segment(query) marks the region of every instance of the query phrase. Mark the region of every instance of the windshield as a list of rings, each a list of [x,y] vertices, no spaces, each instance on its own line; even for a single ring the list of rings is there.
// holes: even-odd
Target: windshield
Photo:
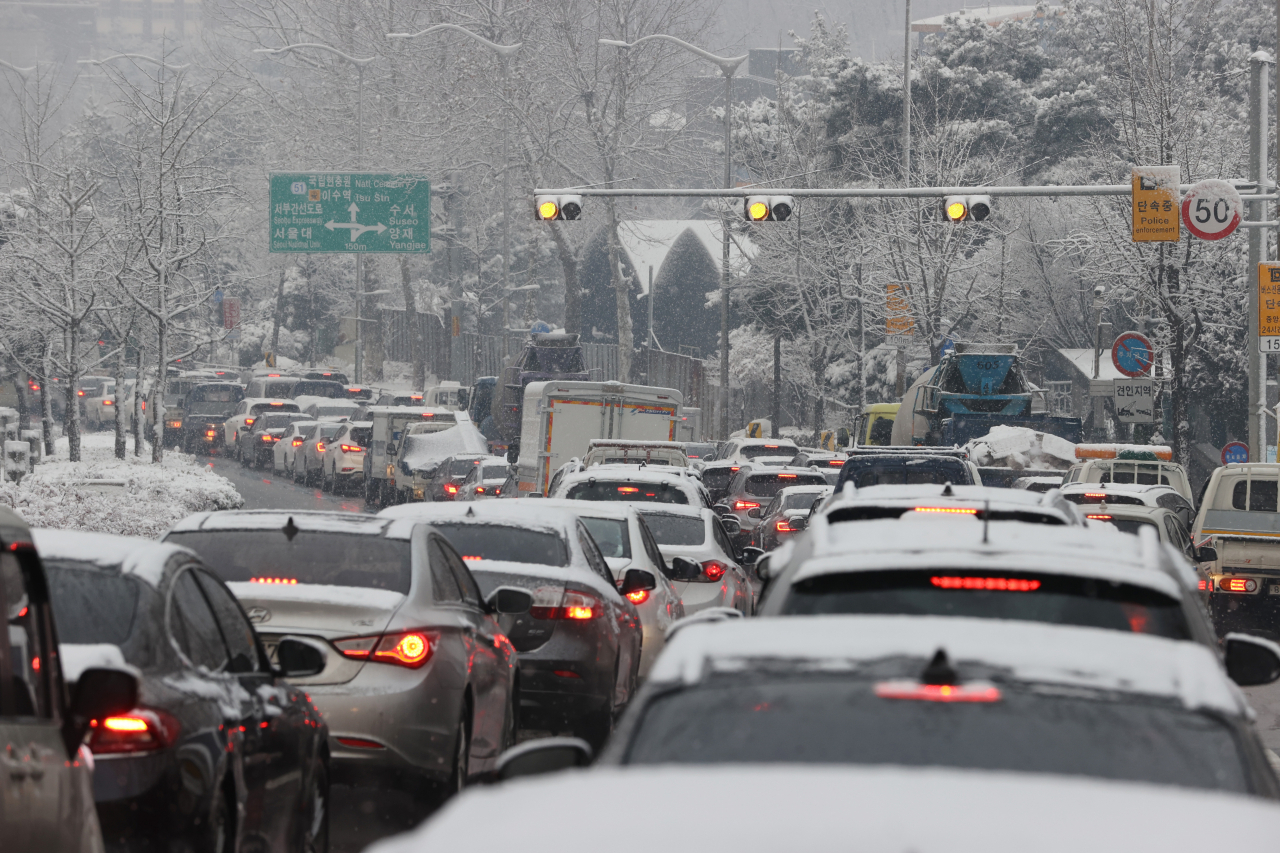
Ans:
[[[1231,725],[1208,714],[1187,710],[1179,704],[1083,690],[1064,691],[1019,683],[999,683],[989,694],[995,701],[943,702],[881,697],[877,691],[895,683],[845,674],[822,675],[791,663],[751,667],[755,675],[717,675],[698,686],[657,696],[645,709],[626,749],[625,764],[800,763],[930,766],[1082,776],[1243,793],[1250,792],[1249,778]]]
[[[362,447],[367,447],[371,439],[372,427],[353,427],[348,434],[349,440]]]
[[[784,488],[800,485],[826,485],[825,478],[820,474],[768,474],[752,475],[747,478],[744,488],[745,493],[754,497],[772,497]]]
[[[274,398],[288,398],[293,396],[292,391],[296,383],[296,380],[284,379],[279,380],[268,381],[263,384],[263,389],[260,396]]]
[[[688,546],[702,545],[705,540],[705,523],[702,518],[653,512],[643,512],[643,517],[652,534],[659,545]]]
[[[294,397],[309,396],[316,396],[337,399],[345,399],[347,396],[345,387],[340,383],[329,381],[307,380],[296,381],[292,387],[291,392],[288,396]]]
[[[974,483],[967,466],[958,459],[945,458],[922,459],[918,458],[862,460],[851,458],[842,468],[840,484],[851,479],[858,488],[874,485],[894,485],[943,484],[949,482],[956,485],[970,485]]]
[[[717,445],[710,443],[687,443],[684,447],[686,455],[689,459],[702,459],[714,453]]]
[[[226,582],[293,583],[380,589],[407,594],[410,588],[411,574],[410,544],[407,540],[387,539],[379,535],[298,531],[291,540],[280,530],[220,530],[170,533],[165,540],[191,548]]]
[[[239,386],[225,385],[202,385],[192,389],[187,398],[186,407],[191,414],[230,414],[234,409],[236,404],[244,397],[243,390]]]
[[[582,517],[581,520],[591,534],[601,553],[605,557],[630,558],[631,554],[628,526],[625,520]]]
[[[569,488],[566,497],[572,500],[650,502],[688,505],[688,500],[683,491],[666,482],[654,483],[636,483],[628,481],[595,480],[577,483]]]
[[[949,569],[935,570],[894,570],[827,574],[798,581],[786,590],[780,612],[797,615],[842,614],[886,614],[954,616],[1074,625],[1153,635],[1182,640],[1192,636],[1179,601],[1144,587],[1083,577],[1010,571],[994,577],[977,571]]]
[[[743,447],[737,455],[749,460],[759,457],[773,457],[784,456],[790,458],[798,454],[799,450],[794,444],[770,444]]]
[[[467,561],[492,560],[565,567],[568,563],[568,551],[563,539],[556,533],[503,524],[436,523],[432,524],[455,548]]]

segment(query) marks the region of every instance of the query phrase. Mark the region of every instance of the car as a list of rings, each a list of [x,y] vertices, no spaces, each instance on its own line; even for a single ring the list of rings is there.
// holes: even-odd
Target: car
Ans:
[[[787,463],[794,467],[805,467],[814,468],[821,471],[826,475],[829,485],[835,486],[839,481],[839,475],[848,457],[847,453],[812,450],[803,450]]]
[[[349,399],[337,399],[325,396],[307,395],[293,397],[295,402],[303,413],[314,419],[353,419],[360,407],[359,403]]]
[[[257,416],[252,425],[240,431],[236,453],[243,466],[263,468],[273,459],[276,444],[283,438],[290,425],[297,422],[310,420],[307,415],[297,412],[272,412],[268,411]]]
[[[662,504],[636,504],[669,567],[677,570],[679,557],[691,561],[698,570],[687,574],[673,572],[676,589],[687,616],[718,608],[728,608],[747,616],[755,611],[757,590],[732,539],[738,530],[725,526],[736,524],[734,519],[722,519],[713,511],[705,508]]]
[[[575,832],[562,838],[535,834],[521,842],[526,853],[586,853],[608,836],[612,853],[788,850],[801,841],[808,853],[844,853],[850,849],[851,820],[857,820],[858,849],[893,851],[981,850],[985,853],[1078,853],[1130,853],[1134,850],[1193,851],[1221,848],[1238,853],[1270,853],[1280,807],[1266,799],[1200,790],[1059,775],[921,767],[738,763],[711,765],[601,767],[528,779],[517,779],[548,767],[562,767],[584,759],[574,745],[530,743],[510,754],[502,776],[519,782],[469,791],[416,829],[370,846],[367,853],[421,853],[462,848],[474,842],[477,826],[503,837],[516,836],[572,803]],[[707,791],[768,791],[768,803],[749,819],[707,823],[687,810],[662,820],[641,820],[619,832],[617,803],[699,802]],[[1213,820],[1187,819],[1202,813],[1212,814]]]
[[[763,507],[748,510],[748,516],[755,515],[760,521],[752,532],[751,545],[764,551],[771,551],[787,538],[803,530],[814,507],[832,493],[832,486],[803,485],[785,487],[779,490],[770,502]]]
[[[126,714],[136,706],[139,689],[136,672],[87,660],[70,674],[56,644],[63,632],[71,637],[80,626],[58,624],[50,599],[46,572],[27,523],[8,507],[0,507],[0,612],[5,615],[6,627],[0,634],[0,655],[6,675],[0,682],[0,832],[6,851],[103,851],[103,840],[94,797],[94,759],[84,742],[93,721],[112,719]],[[65,681],[69,674],[76,678],[73,690]]]
[[[293,395],[293,390],[300,379],[295,375],[289,375],[276,372],[271,372],[250,378],[244,388],[244,397],[264,399],[291,399]]]
[[[665,465],[659,468],[631,465],[599,465],[564,476],[549,497],[579,500],[647,502],[711,507],[710,498],[702,484],[688,469]]]
[[[439,462],[430,478],[425,485],[423,500],[444,502],[456,500],[464,480],[489,457],[483,454],[468,454],[450,456]]]
[[[1197,562],[1198,552],[1192,541],[1190,533],[1175,512],[1162,507],[1123,505],[1111,505],[1104,502],[1085,507],[1087,517],[1093,524],[1104,524],[1135,535],[1144,527],[1153,529],[1161,541],[1182,552],[1186,559],[1193,564]]]
[[[227,440],[226,422],[243,409],[244,391],[238,384],[227,382],[212,382],[195,385],[186,393],[182,424],[179,431],[180,443],[184,452],[191,454],[200,453],[212,455],[226,448],[235,446],[235,439]]]
[[[1280,783],[1269,763],[1247,702],[1227,671],[1249,685],[1280,676],[1280,646],[1251,638],[1230,642],[1225,669],[1213,647],[1142,633],[1119,633],[1102,628],[961,617],[868,614],[807,619],[764,618],[690,624],[677,630],[597,762],[597,767],[800,764],[930,768],[1018,774],[1029,780],[1048,777],[1087,778],[1274,801],[1280,798]],[[1246,675],[1236,667],[1254,653],[1268,661]]]
[[[1195,508],[1180,492],[1168,485],[1147,485],[1108,483],[1091,483],[1077,482],[1061,486],[1060,491],[1064,498],[1078,505],[1088,507],[1105,501],[1109,506],[1134,505],[1165,508],[1175,513],[1183,525],[1189,529],[1195,522]]]
[[[101,384],[101,390],[93,397],[87,393],[80,400],[87,428],[91,430],[99,430],[113,428],[116,420],[116,408],[118,403],[121,412],[120,416],[124,423],[124,428],[128,429],[131,422],[135,384],[135,380],[126,380],[117,402],[116,395],[117,382],[113,379]]]
[[[302,372],[302,379],[311,380],[331,381],[346,386],[350,383],[348,377],[345,373],[335,369],[329,369],[325,370],[315,369]]]
[[[889,485],[855,488],[847,482],[839,491],[833,493],[820,505],[815,505],[809,519],[818,514],[824,515],[829,524],[889,518],[919,518],[966,514],[981,520],[1015,521],[1039,524],[1089,526],[1083,510],[1057,492],[1039,493],[985,486]]]
[[[58,625],[62,665],[70,681],[85,667],[101,661],[140,672],[140,689],[133,707],[98,721],[87,742],[95,761],[94,798],[108,849],[234,849],[257,845],[277,849],[308,850],[327,846],[329,793],[329,739],[325,721],[304,692],[285,679],[319,673],[323,660],[311,643],[291,638],[280,642],[277,653],[283,667],[272,666],[257,633],[234,596],[192,550],[147,539],[75,531],[37,530],[33,533],[46,565],[50,598]]]
[[[759,468],[753,463],[742,466],[730,482],[725,496],[720,505],[726,507],[738,520],[744,534],[748,538],[760,522],[760,513],[780,490],[787,487],[808,486],[827,486],[826,479],[821,472],[806,468]]]
[[[374,405],[381,406],[422,407],[425,405],[423,401],[424,395],[420,393],[398,392],[385,392],[379,395]]]
[[[219,437],[226,447],[238,447],[240,432],[251,428],[259,415],[271,412],[278,413],[300,413],[300,407],[291,399],[271,399],[243,397],[221,425],[223,434]],[[191,421],[192,415],[189,409],[187,418]]]
[[[286,512],[269,510],[198,513],[174,525],[164,540],[196,551],[240,600],[262,635],[268,654],[280,656],[290,636],[300,638],[323,653],[319,672],[294,682],[311,697],[327,724],[331,777],[335,782],[409,791],[427,802],[460,790],[472,776],[490,769],[501,751],[515,742],[517,681],[514,647],[496,617],[508,619],[507,611],[527,612],[532,600],[525,590],[492,588],[483,596],[466,565],[442,534],[418,522],[332,512]]]
[[[686,616],[681,597],[673,581],[691,578],[702,573],[702,568],[691,563],[684,566],[684,574],[677,568],[670,567],[636,505],[612,502],[592,502],[549,499],[538,503],[542,507],[559,507],[572,512],[587,528],[613,574],[616,584],[621,588],[630,569],[640,569],[652,575],[656,581],[654,589],[635,589],[626,595],[639,614],[643,633],[638,676],[645,677],[664,645],[666,631],[676,621]]]
[[[727,494],[728,487],[735,474],[741,469],[743,463],[733,462],[710,461],[703,465],[700,472],[700,478],[708,493],[713,504],[721,503]]]
[[[1172,461],[1172,449],[1166,446],[1107,444],[1077,444],[1076,449],[1077,463],[1067,470],[1063,480],[1064,485],[1075,483],[1110,483],[1140,485],[1162,485],[1172,487],[1189,502],[1194,498],[1185,468]]]
[[[1024,490],[1043,493],[1060,488],[1062,483],[1062,477],[1051,475],[1022,476],[1014,480],[1011,488],[1018,490]]]
[[[490,456],[482,459],[479,465],[473,466],[459,486],[456,501],[474,501],[491,499],[501,497],[504,484],[509,475],[510,464],[502,457]]]
[[[346,398],[359,401],[362,405],[372,400],[375,394],[374,389],[364,386],[346,385]]]
[[[487,596],[503,585],[528,590],[533,596],[532,610],[518,616],[506,634],[519,652],[521,723],[523,728],[573,733],[598,748],[606,740],[619,713],[635,694],[641,652],[642,624],[636,607],[625,596],[633,591],[656,588],[657,579],[644,570],[629,570],[620,589],[587,527],[569,510],[541,506],[539,501],[526,499],[514,502],[454,503],[409,503],[381,510],[379,518],[423,522],[448,538],[464,559]]]
[[[346,422],[327,444],[322,458],[321,481],[322,490],[342,495],[362,492],[364,472],[363,462],[372,434],[372,422]]]
[[[81,377],[77,384],[77,398],[79,411],[82,418],[87,417],[87,401],[96,398],[101,398],[104,387],[114,382],[114,377],[101,375],[87,375]]]
[[[343,427],[343,423],[331,421],[317,421],[303,437],[303,444],[296,449],[293,470],[293,480],[304,485],[319,485],[323,472],[329,442]]]
[[[785,457],[789,460],[799,454],[800,448],[792,442],[784,439],[733,438],[717,453],[715,461],[741,463],[750,462],[759,457]]]
[[[878,448],[874,451],[854,451],[842,467],[837,490],[847,481],[852,481],[858,487],[892,484],[896,485],[943,484],[949,482],[955,485],[982,485],[981,477],[977,467],[964,451],[941,451],[918,448],[895,450],[888,448]]]
[[[522,497],[519,488],[519,477],[514,465],[509,465],[509,475],[502,483],[498,490],[497,497],[503,499],[516,499]]]
[[[973,514],[936,513],[929,506],[909,517],[830,524],[825,516],[816,516],[805,533],[764,558],[756,569],[768,582],[758,611],[763,615],[904,614],[983,618],[1075,625],[1194,641],[1216,649],[1219,643],[1199,595],[1196,573],[1178,550],[1162,544],[1150,528],[1134,536],[1112,528],[977,519]]]
[[[717,445],[713,442],[684,442],[684,448],[685,454],[691,463],[699,461],[704,462],[711,462],[714,458]]]
[[[319,422],[306,420],[292,422],[281,435],[280,441],[273,443],[273,456],[272,469],[273,473],[283,473],[293,478],[299,450],[304,443],[306,434]]]

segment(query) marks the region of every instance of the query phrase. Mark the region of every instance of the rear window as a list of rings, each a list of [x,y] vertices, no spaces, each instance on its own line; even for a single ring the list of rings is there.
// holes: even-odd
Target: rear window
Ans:
[[[188,402],[236,403],[243,399],[243,390],[237,386],[218,385],[216,386],[196,386],[190,393]]]
[[[1114,463],[1109,471],[1103,472],[1098,480],[1103,483],[1111,483],[1149,485],[1171,485],[1168,476],[1161,472],[1158,465],[1144,465],[1140,463]],[[1273,482],[1273,491],[1275,487]]]
[[[647,525],[659,545],[686,546],[695,546],[704,544],[706,531],[705,522],[703,518],[646,512],[642,514]]]
[[[509,470],[507,465],[488,465],[484,466],[480,476],[482,480],[504,479],[508,476]]]
[[[448,540],[465,560],[493,560],[554,566],[568,565],[568,552],[566,544],[559,534],[520,527],[514,525],[453,523],[434,523],[434,527]]]
[[[949,482],[956,485],[973,485],[974,481],[967,466],[957,459],[930,459],[908,458],[899,460],[864,460],[850,459],[842,468],[840,484],[852,480],[858,488],[875,485],[895,485],[942,484]]]
[[[716,674],[694,687],[660,694],[644,708],[626,748],[624,764],[666,764],[789,763],[926,766],[1087,777],[1246,793],[1254,787],[1231,723],[1170,701],[1089,690],[1054,690],[1001,679],[983,701],[957,702],[922,701],[885,694],[902,681],[818,672],[790,661],[749,667],[750,675]]]
[[[745,493],[755,497],[772,497],[783,488],[801,485],[826,485],[825,478],[820,474],[784,474],[755,474],[747,476],[744,488]]]
[[[295,413],[291,414],[286,413],[284,414],[269,414],[258,421],[254,424],[265,430],[270,429],[285,428],[295,421],[299,419]]]
[[[573,500],[648,502],[687,505],[689,501],[683,491],[666,482],[654,483],[635,483],[626,481],[597,480],[577,483],[569,488],[566,497]]]
[[[1015,620],[1098,628],[1189,640],[1191,633],[1179,601],[1144,587],[1089,578],[1026,572],[1003,573],[998,576],[967,570],[941,569],[936,571],[896,570],[823,575],[799,581],[786,591],[781,612],[796,615],[846,614],[933,615]]]
[[[367,446],[371,439],[372,431],[372,427],[361,427],[351,429],[349,436],[351,440],[362,446]]]
[[[738,455],[745,459],[753,459],[764,456],[785,456],[793,459],[799,452],[799,448],[792,444],[770,444],[766,445],[745,446],[739,451]]]
[[[339,399],[345,399],[347,395],[345,387],[341,383],[326,381],[308,380],[294,382],[289,396],[295,397],[308,396],[315,396]]]
[[[598,547],[603,557],[631,558],[628,524],[625,520],[582,517],[582,522],[587,528]]]
[[[1109,515],[1095,514],[1088,514],[1089,521],[1107,523],[1123,532],[1138,535],[1139,529],[1144,525],[1158,530],[1158,526],[1154,522],[1143,519],[1134,519],[1116,518]]]
[[[736,471],[729,467],[721,468],[708,468],[703,470],[702,475],[702,481],[711,491],[717,491],[725,489],[736,472]]]
[[[411,574],[410,546],[408,540],[388,539],[378,535],[297,531],[291,540],[281,530],[220,530],[170,533],[165,540],[194,549],[220,578],[227,582],[294,583],[380,589],[407,594],[410,588]]]
[[[351,415],[355,410],[346,406],[332,406],[316,405],[314,408],[316,417],[343,417]]]
[[[464,476],[470,473],[472,469],[478,465],[480,461],[473,459],[462,459],[451,462],[449,472],[451,476]]]
[[[275,381],[270,381],[263,384],[262,396],[270,397],[285,398],[293,396],[292,391],[295,384],[295,380],[279,380]]]
[[[1095,492],[1091,493],[1072,493],[1062,495],[1067,500],[1078,505],[1106,503],[1116,505],[1144,505],[1144,501],[1140,498],[1135,496],[1112,493]]]
[[[45,560],[44,564],[60,642],[79,644],[109,643],[119,646],[125,644],[132,633],[139,599],[139,583],[136,579],[73,561]]]
[[[1266,512],[1277,512],[1277,501],[1278,483],[1274,480],[1266,480],[1254,479],[1237,482],[1233,488],[1232,495],[1232,509],[1240,510]]]

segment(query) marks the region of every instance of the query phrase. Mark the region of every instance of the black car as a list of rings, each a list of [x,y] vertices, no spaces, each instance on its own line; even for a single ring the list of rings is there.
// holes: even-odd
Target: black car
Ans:
[[[456,499],[462,483],[474,468],[491,457],[485,454],[468,454],[448,457],[441,462],[427,485],[425,500],[437,502],[442,501],[452,501]]]
[[[189,453],[201,452],[212,455],[224,448],[225,440],[223,425],[244,398],[244,388],[237,383],[215,382],[197,385],[187,394],[184,407],[185,412],[180,433],[180,441],[183,451]]]
[[[982,485],[976,474],[976,468],[963,453],[932,452],[926,450],[915,452],[854,453],[842,465],[836,491],[840,491],[846,482],[853,482],[857,488],[874,485],[908,485],[925,484]]]
[[[283,680],[284,672],[270,664],[258,635],[233,595],[190,550],[173,545],[104,534],[46,530],[34,533],[45,563],[53,612],[59,626],[63,668],[72,681],[85,666],[129,664],[141,673],[138,701],[130,711],[99,720],[87,742],[95,757],[94,796],[107,849],[204,850],[323,850],[327,848],[329,791],[327,726],[306,695]],[[288,675],[300,677],[320,671],[324,658],[307,640],[288,639],[275,650]]]
[[[249,428],[239,432],[237,454],[243,466],[263,468],[272,466],[275,443],[279,441],[292,422],[310,420],[310,416],[300,412],[267,412],[258,416]]]

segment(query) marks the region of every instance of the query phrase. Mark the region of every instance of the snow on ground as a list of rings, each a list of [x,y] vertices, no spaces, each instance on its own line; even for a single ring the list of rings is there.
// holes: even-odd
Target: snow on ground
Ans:
[[[194,512],[238,508],[245,502],[229,480],[214,473],[197,458],[167,450],[162,465],[152,465],[148,446],[141,457],[133,457],[131,440],[126,460],[114,458],[114,436],[109,433],[91,433],[82,438],[82,462],[67,462],[67,439],[57,439],[56,454],[42,462],[18,486],[11,482],[0,483],[0,503],[13,507],[34,527],[83,530],[156,538],[180,519]],[[95,480],[118,481],[120,485],[88,484]]]

